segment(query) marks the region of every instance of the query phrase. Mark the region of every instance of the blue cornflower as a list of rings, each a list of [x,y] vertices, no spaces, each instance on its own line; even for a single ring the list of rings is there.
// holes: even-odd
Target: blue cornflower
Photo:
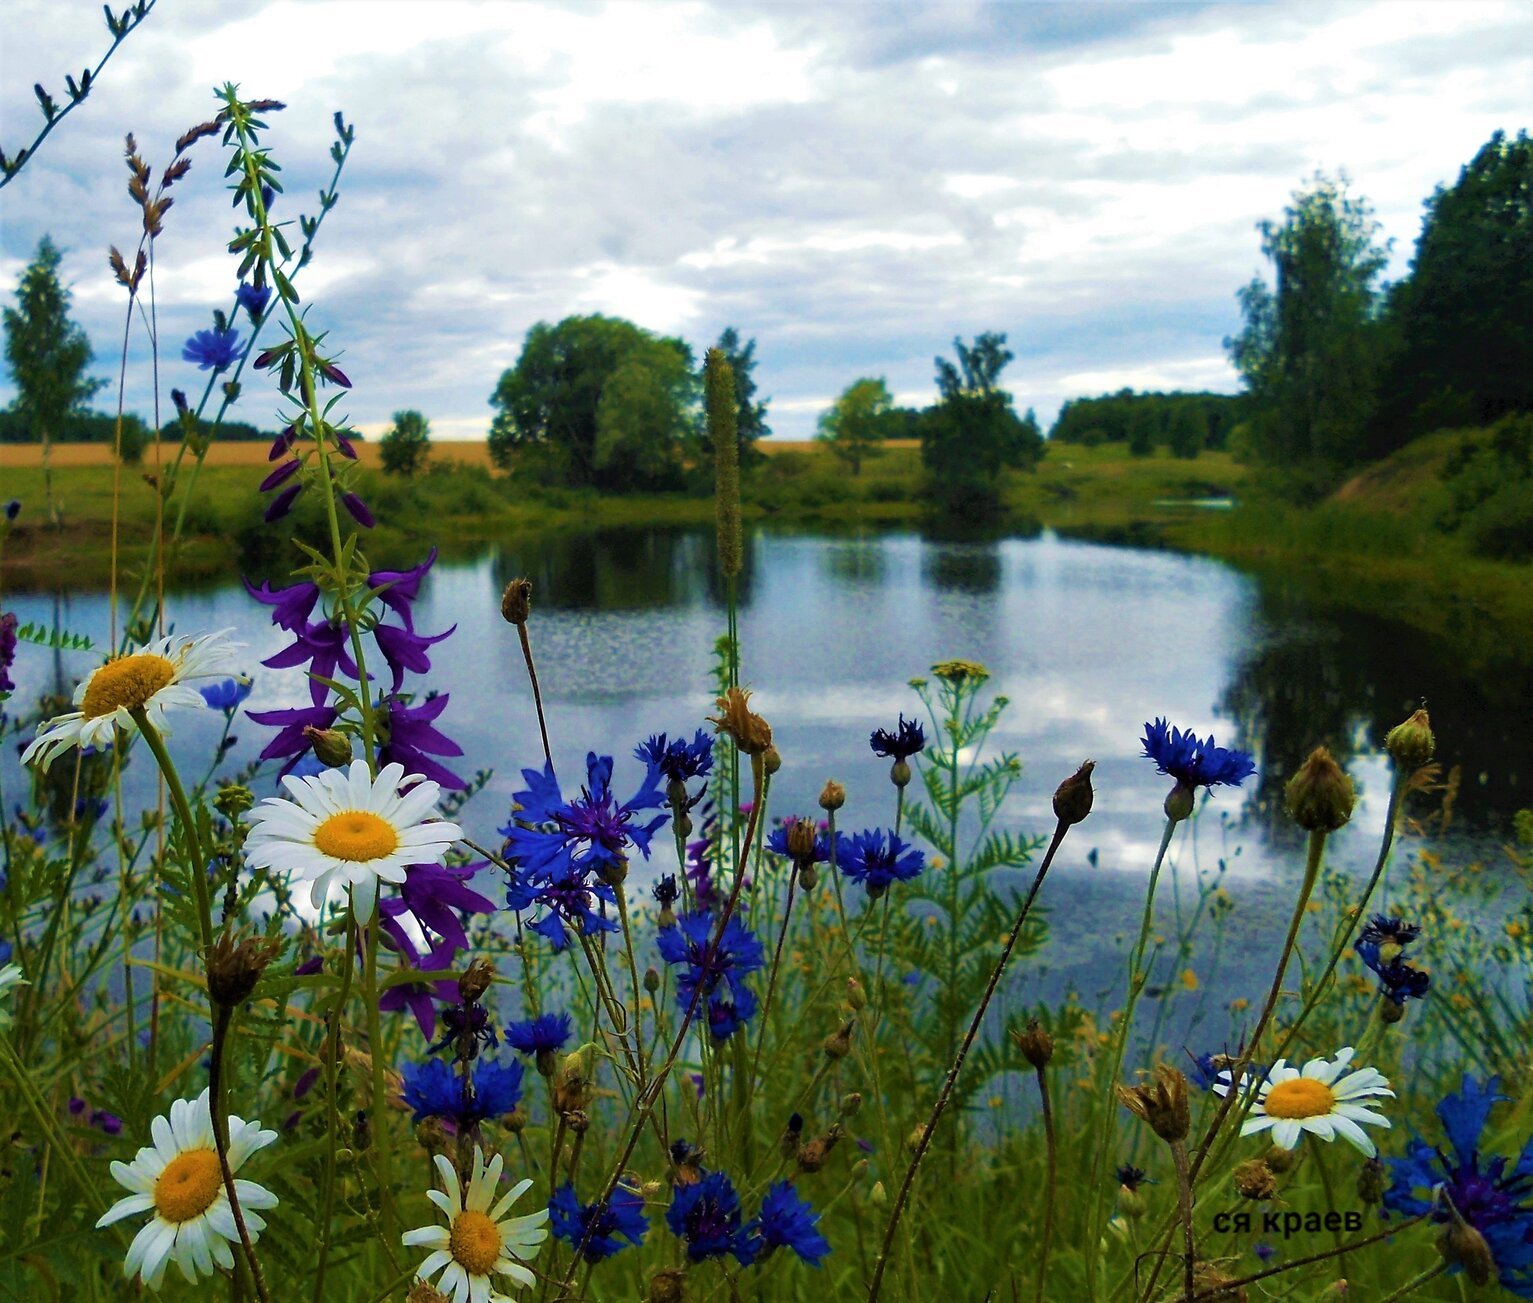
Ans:
[[[896,730],[892,732],[884,729],[874,730],[870,736],[870,746],[874,754],[897,762],[908,761],[909,757],[923,750],[925,745],[924,729],[918,721],[912,720],[907,721],[901,712]]]
[[[1137,1191],[1142,1184],[1150,1183],[1144,1170],[1132,1165],[1126,1164],[1116,1167],[1115,1178],[1120,1186],[1132,1192]]]
[[[568,928],[572,927],[581,935],[620,931],[618,924],[597,909],[598,902],[616,905],[616,896],[612,887],[600,879],[586,877],[584,871],[572,861],[567,860],[551,869],[540,872],[516,867],[507,892],[507,907],[518,912],[539,908],[544,911],[528,927],[549,941],[556,952],[562,952],[570,943]]]
[[[247,680],[227,679],[199,688],[200,694],[211,709],[230,714],[251,694],[253,684]]]
[[[697,1182],[676,1187],[672,1202],[666,1213],[666,1224],[673,1234],[687,1242],[687,1257],[694,1262],[732,1254],[741,1266],[750,1266],[759,1251],[760,1243],[751,1227],[742,1227],[739,1198],[726,1174],[716,1171],[706,1174]]]
[[[402,1070],[403,1080],[402,1099],[413,1111],[413,1120],[419,1122],[428,1117],[448,1119],[463,1127],[469,1127],[490,1118],[500,1117],[515,1111],[521,1099],[524,1070],[521,1063],[514,1059],[505,1064],[486,1059],[477,1060],[472,1069],[473,1096],[465,1109],[461,1075],[444,1059],[429,1059],[421,1063],[406,1063]]]
[[[749,989],[742,988],[710,996],[707,1002],[706,1016],[710,1035],[717,1041],[725,1041],[746,1024],[757,1012],[758,1004],[756,997]],[[690,1001],[690,995],[684,999],[678,994],[678,1001],[684,1008]]]
[[[711,955],[708,948],[715,928],[713,916],[702,910],[679,915],[676,926],[660,929],[657,941],[660,952],[667,963],[687,966],[678,983],[677,999],[683,1009],[690,1005],[693,991],[700,983],[706,995],[714,995],[721,981],[727,983],[730,993],[737,1000],[749,993],[743,983],[744,976],[763,967],[765,960],[762,942],[735,914],[730,916]]]
[[[870,898],[877,899],[894,881],[909,881],[924,869],[924,854],[903,841],[893,832],[886,834],[883,829],[861,831],[850,838],[843,834],[837,834],[837,867],[848,879],[863,884]]]
[[[581,1204],[572,1183],[567,1182],[555,1192],[548,1206],[552,1234],[575,1248],[585,1241],[584,1259],[595,1262],[610,1257],[629,1245],[639,1247],[649,1230],[642,1195],[620,1185],[615,1188],[606,1208],[598,1214],[598,1202]],[[619,1242],[619,1235],[627,1241],[627,1245]]]
[[[679,896],[679,888],[675,874],[667,874],[660,877],[652,886],[652,895],[663,911],[672,908]]]
[[[1159,718],[1145,725],[1144,755],[1156,762],[1158,772],[1174,777],[1184,787],[1225,785],[1238,786],[1256,770],[1251,756],[1242,751],[1216,746],[1211,735],[1205,742],[1191,732],[1171,727],[1165,719]]]
[[[442,1019],[444,1030],[443,1035],[429,1046],[430,1052],[435,1053],[451,1046],[457,1048],[462,1040],[470,1040],[477,1055],[479,1045],[490,1049],[498,1047],[499,1041],[488,1012],[483,1005],[475,1003],[471,1006],[466,1021],[461,1005],[450,1006],[442,1011]]]
[[[700,728],[690,743],[680,736],[670,741],[665,733],[655,734],[635,748],[634,755],[661,774],[670,783],[684,784],[687,780],[707,775],[712,770],[714,737]]]
[[[240,335],[231,329],[221,330],[199,330],[185,342],[182,355],[185,361],[197,364],[200,370],[213,370],[215,374],[228,368],[240,354]]]
[[[242,282],[236,290],[237,305],[245,310],[254,324],[259,322],[271,295],[270,287],[263,286],[259,287]]]
[[[789,1181],[784,1180],[773,1184],[764,1197],[760,1215],[755,1225],[761,1237],[763,1254],[779,1247],[788,1247],[809,1265],[818,1266],[831,1247],[818,1228],[819,1217],[808,1202],[800,1198]]]
[[[1519,1298],[1533,1298],[1533,1140],[1529,1140],[1515,1164],[1506,1156],[1481,1157],[1478,1145],[1493,1105],[1508,1098],[1499,1094],[1499,1077],[1490,1077],[1482,1087],[1466,1073],[1460,1091],[1441,1100],[1435,1109],[1453,1154],[1429,1145],[1418,1137],[1412,1139],[1403,1158],[1386,1158],[1394,1179],[1382,1202],[1387,1210],[1413,1216],[1430,1212],[1434,1221],[1444,1224],[1453,1220],[1451,1208],[1486,1241],[1502,1287]],[[1416,1190],[1428,1191],[1427,1198],[1416,1195]],[[1461,1270],[1456,1261],[1450,1270]]]
[[[509,1023],[505,1028],[504,1037],[506,1044],[520,1053],[531,1055],[556,1052],[566,1045],[573,1032],[572,1018],[566,1013],[545,1013],[529,1020]]]
[[[659,770],[651,767],[635,796],[620,804],[611,792],[612,756],[587,755],[587,784],[578,796],[565,801],[550,762],[541,771],[526,769],[521,772],[528,787],[512,796],[520,808],[501,832],[507,839],[507,849],[524,868],[537,873],[567,860],[580,870],[597,869],[626,860],[629,848],[635,848],[648,859],[652,835],[665,821],[663,814],[641,824],[633,820],[639,811],[662,808],[667,804],[659,786]]]
[[[1360,960],[1380,978],[1380,994],[1398,1007],[1403,1007],[1409,998],[1423,999],[1430,988],[1430,975],[1405,962],[1402,956],[1403,948],[1420,937],[1420,928],[1401,919],[1377,914],[1361,931],[1355,947]]]

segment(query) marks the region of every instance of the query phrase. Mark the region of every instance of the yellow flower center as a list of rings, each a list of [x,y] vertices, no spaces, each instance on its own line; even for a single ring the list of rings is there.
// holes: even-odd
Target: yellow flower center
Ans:
[[[82,710],[86,719],[94,719],[111,714],[120,708],[131,710],[144,706],[154,694],[173,681],[176,667],[165,657],[149,653],[138,653],[110,660],[91,675],[84,694]]]
[[[315,830],[314,843],[325,854],[345,861],[369,861],[386,857],[398,848],[397,832],[389,822],[372,812],[351,810],[338,813],[329,817]]]
[[[180,1224],[199,1216],[213,1203],[222,1187],[222,1175],[216,1152],[210,1149],[184,1151],[168,1163],[157,1180],[153,1196],[156,1210],[167,1221]]]
[[[501,1256],[502,1240],[500,1230],[487,1214],[466,1209],[456,1216],[451,1227],[449,1248],[454,1259],[471,1275],[487,1275]]]
[[[1280,1083],[1272,1087],[1265,1100],[1265,1110],[1269,1116],[1286,1119],[1300,1119],[1330,1114],[1335,1102],[1334,1092],[1325,1084],[1308,1078],[1297,1078]]]

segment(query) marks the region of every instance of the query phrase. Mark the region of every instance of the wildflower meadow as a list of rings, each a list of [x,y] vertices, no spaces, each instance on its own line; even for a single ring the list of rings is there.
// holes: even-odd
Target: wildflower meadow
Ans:
[[[695,710],[581,738],[540,691],[539,591],[525,578],[505,588],[499,626],[539,723],[488,754],[463,754],[452,720],[481,706],[433,686],[433,657],[454,632],[418,618],[437,552],[389,569],[369,557],[369,534],[387,512],[359,491],[341,338],[314,327],[305,283],[358,139],[336,114],[332,177],[311,217],[285,189],[271,126],[308,110],[229,84],[162,160],[128,136],[124,177],[141,233],[135,247],[110,250],[128,329],[150,329],[153,254],[184,187],[223,185],[232,203],[227,302],[188,340],[154,343],[205,374],[201,393],[171,393],[183,438],[157,465],[152,565],[113,571],[109,644],[62,625],[0,617],[0,698],[26,787],[5,791],[0,909],[0,1297],[17,1299],[618,1300],[1115,1301],[1533,1298],[1533,1090],[1525,903],[1525,851],[1496,875],[1460,874],[1431,853],[1430,821],[1444,793],[1426,708],[1387,734],[1388,807],[1372,870],[1359,880],[1328,865],[1327,842],[1353,815],[1354,779],[1319,745],[1281,789],[1302,848],[1261,982],[1218,992],[1219,1016],[1186,1045],[1164,1023],[1164,984],[1223,939],[1229,894],[1212,884],[1170,925],[1167,868],[1258,770],[1253,756],[1167,719],[1156,701],[1115,723],[1121,751],[1164,779],[1164,805],[1133,812],[1159,851],[1142,865],[1142,912],[1105,1001],[1040,999],[1033,976],[1050,954],[1054,879],[1093,872],[1083,828],[1118,796],[1093,784],[1100,754],[1045,774],[993,738],[1010,702],[964,646],[911,672],[896,716],[864,722],[878,784],[813,773],[814,806],[785,808],[773,792],[800,761],[774,741],[771,698],[752,691],[754,649],[737,623],[742,544],[734,378],[722,352],[705,362],[722,606],[709,678],[683,686]],[[297,511],[318,525],[281,542],[284,580],[245,577],[249,600],[285,643],[254,668],[229,629],[190,627],[163,575],[210,441],[234,400],[276,409],[284,427],[248,486],[272,528]],[[7,672],[32,656],[65,657],[79,677],[71,699],[21,700]],[[263,738],[259,760],[239,767],[183,744],[192,715]],[[474,840],[465,812],[483,808],[489,771],[517,776],[492,839]],[[1052,819],[1019,836],[997,818],[1024,792],[1051,793]],[[252,675],[290,683],[297,706],[249,709]]]

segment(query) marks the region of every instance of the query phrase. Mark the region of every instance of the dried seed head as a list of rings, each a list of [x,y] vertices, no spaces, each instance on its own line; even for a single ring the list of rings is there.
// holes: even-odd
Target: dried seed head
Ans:
[[[1273,1198],[1277,1192],[1277,1180],[1271,1169],[1260,1158],[1239,1163],[1233,1171],[1233,1179],[1236,1190],[1243,1198],[1255,1201],[1264,1201]]]
[[[844,1129],[836,1122],[823,1135],[816,1137],[800,1148],[796,1159],[799,1169],[807,1173],[817,1173],[823,1168],[830,1152],[844,1133]]]
[[[476,958],[469,966],[459,983],[460,994],[463,999],[474,1002],[480,1001],[493,982],[496,975],[495,965],[489,960],[484,958]]]
[[[685,1268],[668,1268],[658,1272],[651,1278],[645,1303],[683,1303],[685,1295]]]
[[[730,735],[740,751],[752,756],[764,754],[772,743],[772,729],[765,719],[749,709],[750,690],[732,686],[715,702],[720,715],[706,717],[716,725],[716,733]]]
[[[448,1297],[437,1290],[431,1284],[424,1280],[417,1279],[413,1285],[407,1297],[406,1303],[450,1303]]]
[[[1248,1296],[1244,1287],[1234,1284],[1234,1279],[1210,1262],[1197,1262],[1193,1270],[1194,1293],[1201,1300],[1225,1300],[1229,1303],[1246,1303]]]
[[[532,583],[529,578],[518,578],[512,580],[505,588],[501,602],[501,613],[507,622],[514,625],[524,625],[529,618]]]
[[[204,956],[210,994],[216,1003],[226,1008],[236,1007],[247,1000],[267,967],[281,947],[280,941],[262,937],[247,938],[237,942],[231,932],[224,930]]]
[[[845,789],[841,784],[833,780],[828,780],[822,790],[818,802],[821,808],[829,812],[839,809],[844,805],[846,797]]]
[[[1133,1086],[1118,1085],[1116,1089],[1120,1102],[1138,1117],[1147,1122],[1159,1137],[1168,1142],[1184,1140],[1190,1127],[1190,1114],[1187,1079],[1180,1071],[1166,1064],[1156,1064],[1150,1083]]]
[[[1360,1201],[1366,1205],[1377,1205],[1381,1203],[1388,1184],[1387,1171],[1383,1162],[1377,1156],[1366,1160],[1360,1168],[1356,1185],[1357,1194]]]
[[[775,744],[769,744],[763,753],[763,769],[768,776],[773,775],[781,768],[782,761],[781,756]]]
[[[1431,728],[1428,713],[1425,709],[1418,709],[1411,717],[1391,730],[1386,736],[1385,747],[1399,769],[1405,772],[1411,772],[1428,763],[1433,757],[1435,750],[1435,738]]]
[[[1032,1067],[1040,1071],[1045,1068],[1051,1059],[1053,1051],[1053,1042],[1036,1018],[1030,1019],[1024,1031],[1012,1033],[1012,1039]]]
[[[1057,788],[1053,798],[1053,809],[1057,819],[1066,824],[1073,825],[1082,822],[1091,811],[1094,795],[1091,782],[1091,774],[1095,766],[1093,761],[1088,760],[1081,765],[1074,775],[1064,780]]]
[[[795,818],[789,823],[786,833],[786,844],[790,857],[800,864],[811,859],[816,848],[817,834],[815,826],[811,820],[803,818]]]
[[[450,1139],[440,1120],[434,1117],[428,1117],[415,1127],[415,1135],[417,1142],[433,1156],[446,1149]]]

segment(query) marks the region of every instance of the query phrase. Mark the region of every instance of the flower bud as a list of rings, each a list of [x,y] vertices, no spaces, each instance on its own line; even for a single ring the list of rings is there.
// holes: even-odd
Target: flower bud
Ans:
[[[847,1003],[854,1012],[863,1010],[867,1004],[867,996],[864,988],[858,979],[854,977],[847,977]]]
[[[1091,780],[1091,774],[1095,766],[1093,761],[1088,760],[1081,765],[1074,775],[1064,780],[1057,788],[1053,798],[1053,809],[1057,819],[1062,823],[1072,825],[1082,822],[1091,811],[1094,796]]]
[[[532,584],[530,579],[524,577],[511,580],[505,589],[501,601],[501,613],[508,623],[519,626],[524,625],[529,619]]]
[[[816,887],[818,880],[818,870],[812,861],[801,865],[798,870],[798,880],[802,890],[811,891]]]
[[[471,963],[459,983],[460,996],[466,1001],[479,1002],[497,975],[494,964],[487,959],[478,958]]]
[[[1385,748],[1400,770],[1410,773],[1431,761],[1435,751],[1435,738],[1431,728],[1428,713],[1425,709],[1417,709],[1409,719],[1390,730],[1386,737]]]
[[[529,1118],[524,1111],[518,1107],[501,1117],[501,1125],[508,1134],[516,1135],[521,1133],[528,1124]]]
[[[643,985],[646,992],[653,995],[659,990],[661,983],[661,978],[657,969],[652,966],[646,969],[643,979]]]
[[[851,1045],[851,1036],[856,1020],[850,1020],[835,1032],[827,1036],[823,1044],[824,1054],[833,1061],[845,1058],[850,1053]]]
[[[827,780],[818,799],[819,806],[828,812],[832,812],[840,808],[844,805],[846,797],[845,787],[834,780]]]
[[[1287,1148],[1274,1144],[1268,1148],[1261,1160],[1275,1174],[1285,1174],[1293,1170],[1299,1163],[1301,1156],[1297,1150]]]
[[[626,880],[629,870],[627,857],[619,852],[612,859],[604,861],[597,871],[597,875],[603,883],[614,888],[621,886]]]
[[[1236,1190],[1243,1198],[1255,1201],[1265,1201],[1273,1198],[1277,1192],[1277,1181],[1271,1169],[1260,1158],[1239,1163],[1233,1171],[1233,1179]]]
[[[1318,1303],[1330,1303],[1334,1300],[1346,1299],[1351,1295],[1348,1281],[1344,1278],[1339,1278],[1326,1286],[1316,1297]]]
[[[1495,1260],[1482,1234],[1455,1213],[1454,1218],[1444,1230],[1438,1242],[1438,1250],[1448,1262],[1460,1266],[1474,1285],[1485,1286],[1496,1276]]]
[[[316,757],[322,764],[332,768],[348,765],[353,757],[353,749],[350,737],[341,731],[333,729],[320,729],[313,726],[304,726],[303,735],[311,745]]]
[[[571,1132],[577,1136],[582,1136],[590,1127],[590,1116],[584,1109],[570,1109],[563,1114],[563,1120]]]
[[[1392,1025],[1397,1024],[1405,1018],[1406,1012],[1405,1004],[1387,998],[1382,1000],[1379,1011],[1381,1020],[1385,1025]]]
[[[249,788],[239,784],[230,783],[220,787],[214,798],[214,806],[219,812],[232,821],[251,809],[256,801],[254,795]]]
[[[797,817],[789,823],[786,836],[786,843],[789,855],[795,862],[802,863],[811,859],[815,851],[817,838],[815,826],[811,820]]]
[[[1117,1206],[1119,1211],[1125,1218],[1136,1220],[1144,1215],[1148,1208],[1146,1197],[1139,1188],[1121,1184],[1117,1194]]]
[[[429,1116],[415,1127],[415,1139],[432,1156],[445,1150],[449,1142],[449,1137],[439,1119]]]
[[[1195,792],[1190,786],[1178,781],[1167,796],[1163,808],[1167,818],[1174,822],[1184,821],[1192,814],[1195,802]]]
[[[1030,1019],[1024,1031],[1012,1033],[1012,1039],[1032,1067],[1040,1071],[1046,1067],[1052,1057],[1053,1043],[1047,1032],[1042,1028],[1037,1019]]]
[[[861,1108],[863,1101],[863,1096],[857,1092],[852,1092],[843,1096],[840,1102],[839,1109],[841,1117],[850,1117],[855,1115]]]
[[[1340,768],[1325,747],[1317,747],[1289,781],[1285,790],[1286,805],[1290,815],[1300,827],[1312,832],[1333,832],[1349,821],[1355,802],[1353,782]]]
[[[880,1208],[887,1204],[888,1198],[884,1184],[881,1180],[875,1182],[869,1193],[868,1199],[871,1207]]]
[[[764,773],[769,776],[774,775],[781,767],[782,761],[779,751],[774,744],[769,744],[762,755]]]
[[[910,783],[912,776],[912,771],[907,761],[901,759],[895,761],[891,768],[890,775],[892,783],[898,788],[902,789]]]

